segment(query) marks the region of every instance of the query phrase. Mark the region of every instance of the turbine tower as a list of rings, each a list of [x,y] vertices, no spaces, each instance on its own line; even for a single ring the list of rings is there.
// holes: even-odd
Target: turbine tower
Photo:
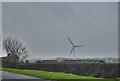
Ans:
[[[77,45],[79,46],[74,45],[70,38],[67,36],[68,39],[72,45],[73,46],[70,52],[70,56],[73,51],[74,56],[73,54],[75,60],[75,48],[78,47],[84,47],[84,45]]]

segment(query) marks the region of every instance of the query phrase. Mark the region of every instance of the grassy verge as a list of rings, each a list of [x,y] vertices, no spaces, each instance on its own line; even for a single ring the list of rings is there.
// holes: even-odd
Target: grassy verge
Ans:
[[[97,78],[89,76],[80,76],[72,74],[63,73],[61,72],[62,73],[56,72],[49,72],[45,71],[33,70],[26,70],[16,69],[6,68],[2,68],[3,71],[6,71],[14,73],[21,74],[25,75],[32,76],[44,79],[54,80],[59,81],[116,81],[111,79]]]

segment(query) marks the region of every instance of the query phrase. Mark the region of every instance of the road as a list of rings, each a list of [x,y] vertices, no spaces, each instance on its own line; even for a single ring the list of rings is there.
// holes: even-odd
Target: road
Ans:
[[[17,74],[8,72],[2,71],[0,73],[2,73],[2,79],[39,79],[37,78],[24,75]]]
[[[20,81],[51,81],[49,80],[43,80],[39,78],[29,76],[17,74],[3,71],[0,71],[0,78],[3,78],[2,79],[2,81],[17,81],[15,80]],[[2,76],[2,77],[1,77],[1,76]]]

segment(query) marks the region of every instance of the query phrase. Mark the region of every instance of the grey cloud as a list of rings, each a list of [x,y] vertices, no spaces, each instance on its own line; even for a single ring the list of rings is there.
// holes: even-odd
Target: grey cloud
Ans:
[[[28,47],[31,54],[31,57],[56,57],[60,56],[60,57],[64,56],[68,56],[71,46],[69,42],[65,36],[69,36],[74,43],[75,41],[75,44],[82,44],[86,45],[86,47],[77,49],[77,56],[80,57],[97,57],[112,56],[116,56],[118,55],[117,51],[118,39],[118,22],[117,24],[118,18],[117,3],[3,3],[3,37],[8,36],[8,35],[17,37],[24,41],[25,43]]]

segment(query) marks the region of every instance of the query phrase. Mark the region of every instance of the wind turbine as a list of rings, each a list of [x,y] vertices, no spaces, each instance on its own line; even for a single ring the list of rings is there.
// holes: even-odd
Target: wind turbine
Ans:
[[[73,51],[74,56],[73,54],[75,60],[75,48],[78,47],[84,47],[84,45],[77,45],[79,46],[74,45],[70,38],[67,36],[68,39],[72,45],[73,46],[70,52],[70,56]]]

